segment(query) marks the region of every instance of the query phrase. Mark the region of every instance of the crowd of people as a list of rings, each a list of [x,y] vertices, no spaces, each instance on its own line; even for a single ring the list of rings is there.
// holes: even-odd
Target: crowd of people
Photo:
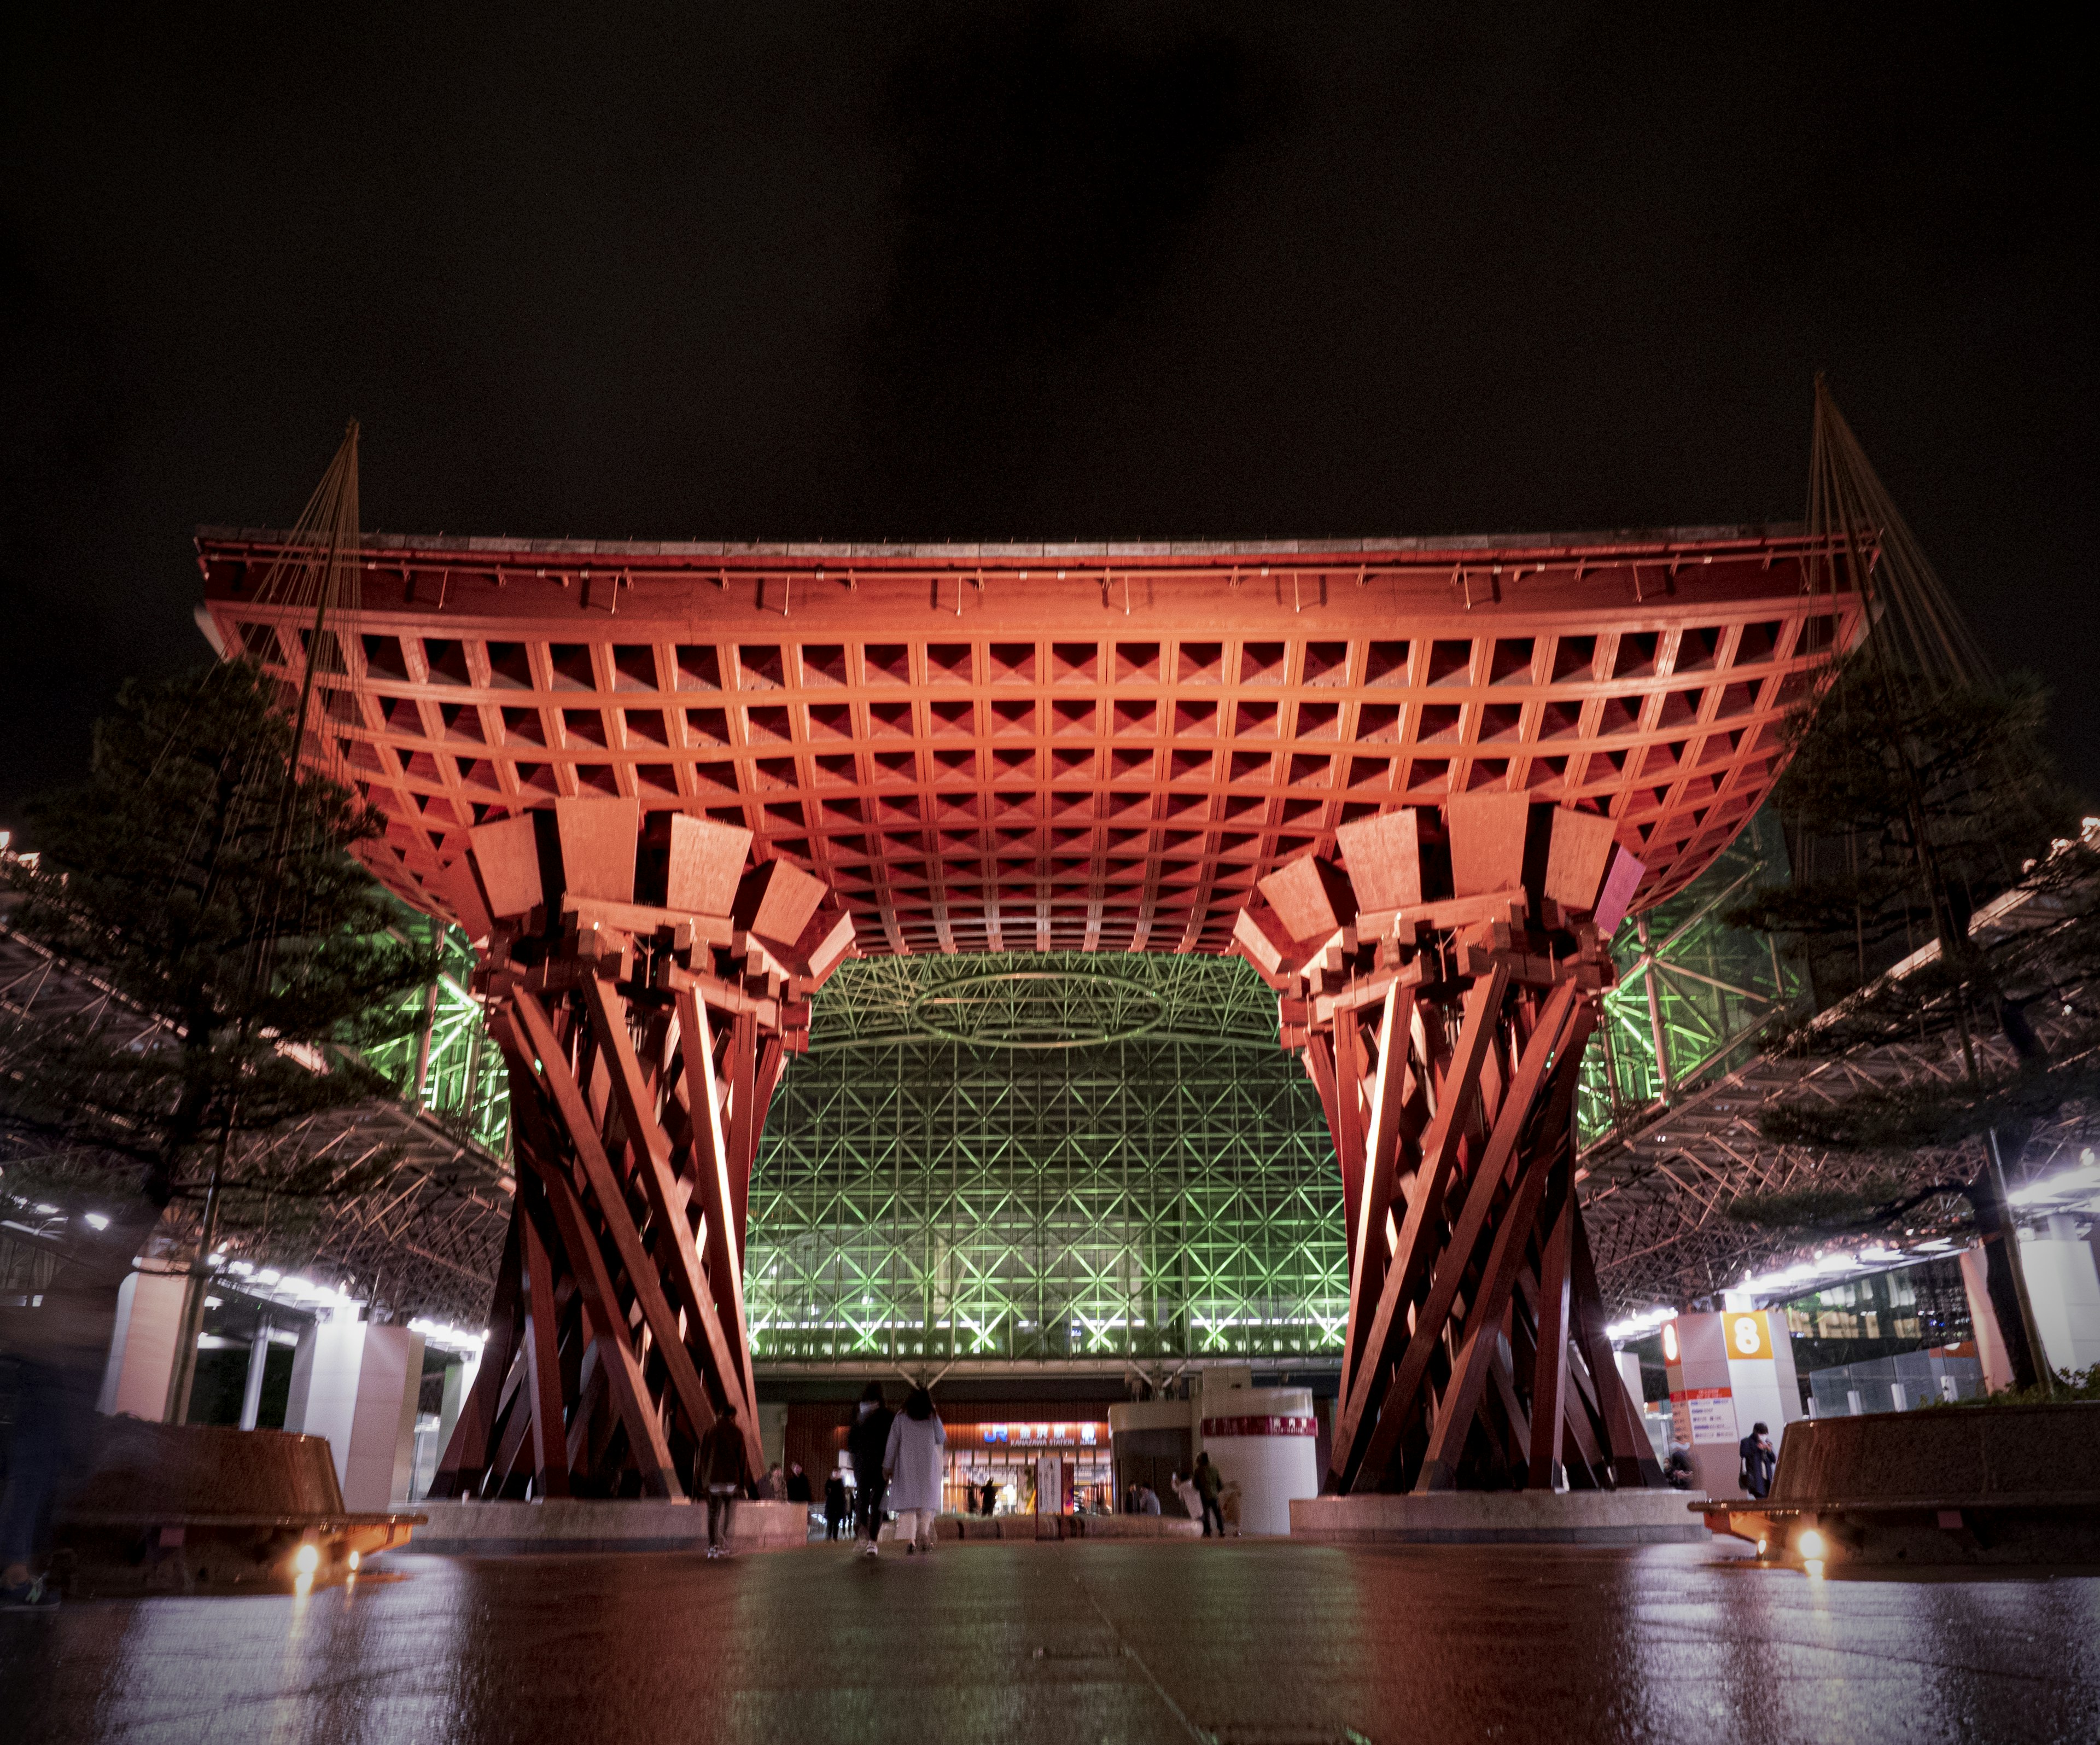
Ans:
[[[854,1540],[863,1557],[877,1557],[885,1522],[894,1520],[891,1539],[908,1557],[932,1555],[938,1518],[946,1507],[947,1432],[926,1386],[913,1386],[899,1410],[889,1407],[880,1382],[868,1383],[846,1427],[843,1460],[825,1479],[822,1500],[827,1541]],[[743,1435],[733,1408],[726,1407],[700,1443],[693,1469],[693,1494],[706,1500],[709,1557],[727,1556],[733,1505],[740,1496],[815,1505],[812,1481],[801,1462],[774,1463],[763,1475],[746,1482]],[[1168,1486],[1189,1519],[1201,1521],[1203,1537],[1239,1533],[1239,1487],[1227,1482],[1207,1452],[1201,1452],[1189,1471],[1172,1473]],[[964,1481],[965,1514],[994,1515],[1001,1489],[996,1478]],[[1127,1513],[1158,1517],[1165,1512],[1160,1495],[1147,1482],[1127,1486],[1123,1504]]]

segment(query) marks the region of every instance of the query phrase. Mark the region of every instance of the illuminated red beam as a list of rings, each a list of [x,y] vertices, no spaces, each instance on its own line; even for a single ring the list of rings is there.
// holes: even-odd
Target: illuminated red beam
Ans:
[[[753,829],[757,858],[790,857],[832,883],[856,914],[862,950],[1224,949],[1253,881],[1357,816],[1506,788],[1605,813],[1648,868],[1637,907],[1682,887],[1735,835],[1777,774],[1780,718],[1807,696],[1830,651],[1857,636],[1857,600],[1807,591],[1808,540],[1796,528],[1710,528],[1484,540],[884,546],[573,542],[367,536],[347,672],[319,675],[333,746],[390,824],[368,858],[383,880],[425,909],[448,912],[429,881],[461,855],[470,825],[580,793],[634,795],[647,811],[710,815]],[[286,542],[271,531],[205,530],[196,541],[214,643],[298,676],[300,611],[254,597]]]

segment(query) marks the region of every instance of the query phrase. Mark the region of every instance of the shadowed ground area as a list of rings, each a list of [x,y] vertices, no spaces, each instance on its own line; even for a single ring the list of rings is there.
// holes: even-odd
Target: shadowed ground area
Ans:
[[[0,1614],[0,1731],[15,1741],[631,1742],[1118,1741],[1263,1745],[1472,1741],[2089,1741],[2100,1735],[2100,1579],[1811,1582],[1795,1573],[1752,1568],[1697,1546],[1602,1552],[1553,1548],[1338,1548],[1281,1542],[990,1544],[867,1564],[832,1546],[711,1563],[690,1554],[472,1561],[399,1555],[345,1588],[311,1597],[82,1603],[47,1617]]]

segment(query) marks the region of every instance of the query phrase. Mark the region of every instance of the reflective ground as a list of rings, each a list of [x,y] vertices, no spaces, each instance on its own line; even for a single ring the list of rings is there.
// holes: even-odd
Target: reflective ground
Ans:
[[[465,1562],[406,1556],[304,1601],[274,1597],[84,1603],[45,1617],[0,1613],[0,1738],[45,1741],[687,1742],[1217,1741],[1224,1745],[1474,1741],[1838,1741],[2100,1740],[2100,1579],[1823,1582],[1728,1562],[1704,1547],[1612,1552],[1540,1548],[1332,1548],[1280,1542],[951,1545],[933,1560],[862,1562],[832,1546],[712,1563],[689,1554]]]

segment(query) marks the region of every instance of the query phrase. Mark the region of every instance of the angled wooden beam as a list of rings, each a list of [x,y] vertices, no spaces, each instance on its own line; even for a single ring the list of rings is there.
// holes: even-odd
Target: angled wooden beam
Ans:
[[[457,1496],[489,1463],[501,1394],[518,1337],[520,1282],[519,1213],[514,1208],[497,1274],[489,1322],[489,1337],[483,1353],[481,1364],[428,1492],[439,1499]]]
[[[517,1154],[541,1180],[560,1244],[582,1294],[585,1317],[597,1345],[616,1410],[628,1434],[630,1454],[649,1493],[680,1500],[684,1496],[655,1407],[630,1342],[630,1331],[598,1244],[561,1155],[560,1142],[533,1096],[553,1094],[545,1077],[534,1068],[531,1028],[521,1021],[515,993],[491,1025],[511,1065],[514,1086],[535,1093],[513,1097],[512,1107],[518,1124]],[[559,1070],[570,1101],[580,1107],[580,1099],[540,1015],[540,1026],[548,1045],[540,1059]],[[624,1218],[625,1208],[613,1194],[617,1212]],[[592,1147],[598,1150],[596,1135],[585,1128]],[[609,1178],[602,1149],[597,1161]]]
[[[1352,1484],[1358,1491],[1374,1488],[1403,1432],[1420,1413],[1420,1394],[1432,1355],[1440,1345],[1467,1270],[1544,1080],[1578,990],[1571,979],[1555,988],[1524,1049],[1521,1061],[1501,1104],[1489,1140],[1471,1174],[1457,1225],[1434,1265],[1427,1292],[1385,1396],[1383,1408],[1364,1442],[1364,1453]]]
[[[612,1090],[636,1157],[636,1164],[651,1213],[664,1235],[659,1246],[687,1315],[699,1331],[717,1389],[726,1403],[735,1407],[752,1472],[765,1471],[759,1426],[739,1353],[731,1349],[701,1268],[690,1226],[673,1185],[669,1141],[657,1120],[624,1021],[604,983],[593,979],[584,985],[583,997],[602,1055],[608,1062]]]
[[[642,1244],[624,1193],[545,1015],[531,992],[514,991],[510,1005],[540,1056],[538,1079],[561,1114],[575,1155],[582,1164],[592,1197],[669,1376],[673,1391],[696,1437],[712,1426],[717,1415],[664,1290],[655,1264]]]
[[[1386,1242],[1386,1227],[1396,1186],[1404,1108],[1413,1084],[1410,1049],[1414,993],[1396,986],[1388,991],[1380,1021],[1371,1105],[1361,1132],[1361,1162],[1351,1259],[1348,1319],[1343,1352],[1344,1389],[1359,1363],[1392,1257]],[[1343,1014],[1336,1020],[1336,1039],[1349,1035],[1352,1055],[1361,1051],[1353,1018]]]
[[[1612,1352],[1603,1304],[1586,1231],[1577,1206],[1572,1234],[1571,1252],[1572,1292],[1571,1313],[1575,1338],[1592,1376],[1611,1456],[1612,1471],[1620,1487],[1657,1487],[1664,1481],[1644,1428],[1640,1425]]]
[[[1340,1119],[1333,1049],[1326,1035],[1316,1032],[1308,1037],[1303,1053],[1308,1076],[1313,1083],[1330,1133],[1343,1195],[1345,1245],[1348,1261],[1353,1273],[1361,1172],[1354,1167]]]
[[[567,1429],[564,1421],[553,1270],[547,1251],[531,1217],[523,1221],[522,1247],[525,1280],[526,1322],[527,1403],[530,1413],[535,1490],[538,1497],[567,1496],[570,1493]],[[543,1192],[529,1177],[519,1182],[520,1194]]]
[[[1560,1204],[1546,1208],[1551,1227],[1542,1252],[1537,1304],[1537,1338],[1532,1385],[1532,1429],[1527,1472],[1527,1487],[1554,1491],[1565,1487],[1565,1471],[1562,1452],[1568,1380],[1573,1191],[1564,1190]]]
[[[1494,1036],[1508,980],[1507,966],[1499,962],[1469,988],[1463,1004],[1464,1018],[1440,1090],[1436,1111],[1423,1139],[1420,1160],[1407,1193],[1407,1212],[1335,1429],[1331,1469],[1343,1487],[1352,1485],[1362,1464],[1364,1445],[1377,1413],[1370,1409],[1384,1387],[1384,1375],[1408,1332],[1405,1309],[1419,1290],[1433,1263],[1438,1226],[1452,1171]]]
[[[729,1036],[729,1143],[730,1212],[739,1252],[745,1245],[749,1176],[761,1119],[754,1107],[757,1091],[758,1025],[748,1014],[734,1016]]]
[[[1519,1172],[1513,1191],[1502,1210],[1483,1275],[1468,1308],[1449,1382],[1438,1403],[1429,1445],[1414,1489],[1427,1491],[1454,1487],[1467,1435],[1499,1343],[1501,1326],[1550,1176],[1569,1168],[1564,1157],[1582,1049],[1595,1019],[1590,1002],[1571,999],[1551,1004],[1525,1051],[1524,1060],[1497,1128],[1497,1140],[1513,1124],[1520,1145],[1529,1115],[1529,1069],[1550,1028],[1552,1065],[1537,1140],[1538,1155],[1526,1159],[1512,1146]],[[1445,1263],[1458,1258],[1463,1239],[1464,1222]],[[1490,1184],[1485,1168],[1475,1193]],[[1487,1160],[1492,1164],[1498,1146],[1491,1142]],[[1563,985],[1573,995],[1573,982]]]
[[[691,1172],[701,1205],[708,1281],[724,1332],[735,1339],[745,1397],[755,1401],[756,1394],[743,1291],[743,1242],[734,1214],[730,1168],[714,1062],[713,1040],[704,1004],[690,992],[678,994],[679,1046],[683,1057],[687,1107],[692,1126]]]

